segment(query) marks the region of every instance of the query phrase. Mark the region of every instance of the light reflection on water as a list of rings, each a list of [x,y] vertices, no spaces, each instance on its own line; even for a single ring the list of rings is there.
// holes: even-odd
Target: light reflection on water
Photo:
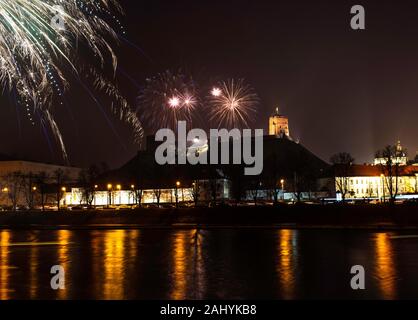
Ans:
[[[11,233],[8,231],[0,231],[0,300],[5,300],[10,299],[10,293],[11,289],[9,287],[9,281],[10,273],[9,273],[11,266],[9,262],[10,249],[8,245],[10,243]]]
[[[169,296],[174,300],[182,300],[186,298],[187,272],[189,267],[187,257],[187,251],[190,246],[190,235],[185,233],[176,233],[173,238],[173,248],[171,251],[173,261],[172,284],[172,291]]]
[[[58,250],[57,251],[57,264],[63,267],[66,273],[71,274],[71,265],[70,260],[69,251],[71,240],[72,232],[67,230],[58,230],[57,233]],[[68,299],[68,295],[69,285],[67,282],[64,289],[57,291],[58,295],[58,299]]]
[[[387,300],[391,300],[396,299],[396,278],[397,278],[394,253],[391,241],[389,234],[381,233],[376,235],[375,241],[376,251],[376,259],[375,276],[377,277],[380,290],[383,298]]]
[[[418,239],[392,240],[391,234],[360,231],[351,232],[314,230],[232,230],[161,230],[25,231],[14,231],[0,230],[0,299],[171,299],[256,298],[285,299],[338,298],[377,299],[418,298],[418,278],[415,274],[418,267],[418,257],[414,253],[418,248]],[[365,265],[367,290],[363,292],[353,292],[349,286],[349,274],[345,272],[357,264]],[[50,287],[51,267],[58,264],[64,267],[66,274],[66,285],[64,290],[53,291]]]
[[[172,262],[171,262],[172,266],[170,272],[170,287],[169,294],[167,298],[171,300],[198,299],[202,298],[204,296],[205,286],[205,278],[206,278],[202,246],[204,241],[203,231],[199,230],[188,230],[186,231],[173,233],[171,239],[172,244],[170,249]],[[191,296],[189,293],[192,288],[193,293]]]
[[[39,287],[38,283],[39,279],[38,277],[39,269],[39,254],[40,248],[37,246],[31,246],[30,248],[29,259],[29,288],[30,292],[29,295],[30,299],[36,299],[38,296],[38,291]]]
[[[132,267],[139,256],[140,252],[137,251],[140,234],[140,230],[113,230],[105,232],[93,230],[92,235],[91,249],[92,255],[92,269],[93,277],[91,281],[94,285],[94,292],[97,294],[96,299],[110,300],[117,299],[126,299],[126,287],[129,283],[129,275],[135,272]]]
[[[125,282],[126,271],[125,269],[126,251],[127,247],[125,242],[126,240],[126,232],[122,230],[107,232],[103,240],[104,252],[103,266],[104,270],[103,281],[103,299],[110,299],[113,297],[123,299],[124,297],[124,288],[122,284]]]
[[[279,259],[277,267],[277,275],[279,280],[280,286],[282,292],[283,298],[289,300],[295,298],[294,294],[295,288],[295,273],[297,253],[297,231],[291,230],[279,230],[278,245],[278,255]]]

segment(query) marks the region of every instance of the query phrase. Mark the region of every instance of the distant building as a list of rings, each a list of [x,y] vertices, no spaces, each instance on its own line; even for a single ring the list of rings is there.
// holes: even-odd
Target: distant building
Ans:
[[[157,185],[153,188],[149,186],[143,188],[127,183],[115,185],[109,183],[108,185],[105,184],[97,185],[97,190],[93,193],[92,205],[101,207],[106,206],[121,206],[125,205],[129,206],[141,204],[154,204],[158,203],[162,205],[167,204],[173,204],[177,201],[181,203],[194,202],[197,195],[199,202],[210,202],[213,196],[212,192],[215,190],[217,201],[224,201],[230,197],[230,182],[226,179],[219,179],[215,181],[205,180],[199,180],[193,183],[177,181],[173,186],[163,185]],[[66,192],[61,203],[67,206],[71,206],[86,205],[83,195],[83,188],[73,188],[68,192]],[[109,190],[104,190],[107,186]],[[138,195],[140,191],[140,200]]]
[[[74,182],[77,180],[81,169],[79,168],[64,166],[42,163],[29,161],[13,160],[8,161],[0,161],[0,177],[4,177],[12,173],[18,172],[22,174],[28,174],[30,173],[34,174],[38,174],[42,172],[46,173],[47,176],[51,176],[55,172],[58,170],[64,171],[68,179],[67,180]]]
[[[388,182],[384,175],[383,175],[380,167],[371,165],[353,165],[348,172],[348,177],[336,177],[336,189],[337,193],[340,191],[338,186],[342,185],[342,180],[347,179],[348,188],[349,194],[345,197],[353,199],[368,199],[373,198],[381,200],[384,198],[388,199],[389,195]],[[401,166],[398,178],[398,193],[400,196],[405,195],[418,195],[418,167],[414,166]]]
[[[416,152],[416,156],[415,156],[414,160],[411,161],[413,166],[418,166],[418,152]]]
[[[44,190],[44,205],[56,203],[56,189],[60,188],[64,190],[69,190],[69,188],[77,182],[81,169],[79,168],[49,164],[27,161],[8,159],[4,161],[0,161],[0,207],[5,207],[10,208],[15,206],[26,208],[39,205],[40,192],[41,188]],[[53,177],[59,169],[62,172],[63,182],[61,186],[55,186],[56,182]],[[42,187],[39,182],[39,177],[42,173]]]
[[[101,207],[106,206],[130,206],[140,204],[172,204],[177,202],[194,202],[196,196],[200,202],[210,202],[214,197],[219,201],[224,201],[230,197],[230,184],[228,180],[220,169],[204,165],[193,166],[189,165],[169,165],[161,166],[155,162],[155,151],[159,145],[154,136],[149,136],[146,141],[146,148],[138,152],[136,156],[119,169],[105,173],[95,182],[96,188],[92,197],[92,205]],[[87,205],[83,195],[83,187],[74,187],[66,193],[64,203],[69,206]],[[207,146],[203,145],[197,149],[189,149],[188,152],[208,152]]]
[[[289,120],[288,118],[280,114],[279,109],[280,108],[276,108],[276,110],[274,114],[270,117],[269,122],[269,135],[272,136],[285,136],[290,137]]]
[[[396,155],[397,156],[392,159],[393,164],[397,164],[401,166],[405,166],[408,165],[409,160],[406,152],[403,148],[400,141],[398,141],[396,148]],[[374,159],[374,165],[386,165],[387,163],[387,159],[378,157]]]

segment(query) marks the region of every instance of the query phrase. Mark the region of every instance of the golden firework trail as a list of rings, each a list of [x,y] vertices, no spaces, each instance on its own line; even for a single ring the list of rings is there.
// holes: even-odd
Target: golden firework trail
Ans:
[[[12,92],[16,93],[19,104],[23,106],[30,120],[34,123],[34,114],[39,115],[42,120],[47,122],[61,147],[64,158],[68,160],[65,145],[58,126],[54,119],[52,105],[63,105],[63,94],[69,86],[68,74],[79,76],[80,60],[77,56],[79,45],[88,48],[91,54],[98,63],[98,68],[90,68],[92,76],[96,76],[95,84],[100,88],[111,94],[116,100],[113,105],[121,117],[134,126],[137,140],[142,138],[142,129],[141,125],[127,103],[118,92],[117,87],[100,75],[100,69],[106,65],[110,57],[113,74],[117,66],[117,59],[109,41],[117,39],[117,34],[108,21],[114,18],[115,11],[122,12],[119,4],[114,0],[0,0],[0,82],[2,86]]]

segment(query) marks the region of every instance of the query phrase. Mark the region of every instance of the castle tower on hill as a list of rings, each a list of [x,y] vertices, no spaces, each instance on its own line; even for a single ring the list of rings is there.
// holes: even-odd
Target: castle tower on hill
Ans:
[[[289,123],[289,119],[286,117],[280,114],[279,109],[280,108],[276,108],[275,113],[270,117],[269,122],[269,135],[274,136],[285,136],[290,137]]]

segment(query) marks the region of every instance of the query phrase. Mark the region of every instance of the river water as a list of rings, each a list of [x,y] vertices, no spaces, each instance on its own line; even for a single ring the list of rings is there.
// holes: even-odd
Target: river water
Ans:
[[[187,230],[147,230],[82,230],[16,231],[0,230],[0,300],[13,299],[240,299],[418,299],[418,236],[412,233],[329,230],[233,229]],[[363,265],[366,272],[366,290],[354,291],[350,285],[350,270],[353,265]],[[65,272],[65,289],[55,291],[51,287],[51,268],[54,264],[62,266]]]

